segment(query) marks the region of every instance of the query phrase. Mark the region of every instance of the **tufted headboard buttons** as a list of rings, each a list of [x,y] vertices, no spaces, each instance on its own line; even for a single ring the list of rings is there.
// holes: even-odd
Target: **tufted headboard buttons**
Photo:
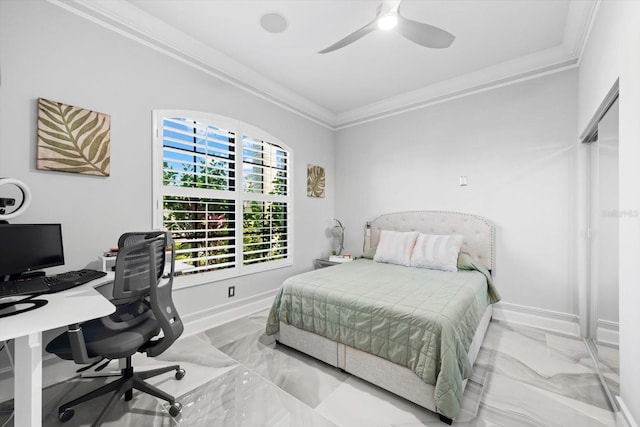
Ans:
[[[455,234],[464,236],[463,244],[461,250],[469,254],[472,258],[490,270],[494,269],[495,233],[495,228],[491,222],[484,218],[476,215],[456,212],[436,211],[409,211],[386,214],[378,217],[370,223],[370,232],[368,238],[365,242],[365,249],[378,246],[381,230],[408,231],[417,231],[423,233],[439,235],[448,235]]]

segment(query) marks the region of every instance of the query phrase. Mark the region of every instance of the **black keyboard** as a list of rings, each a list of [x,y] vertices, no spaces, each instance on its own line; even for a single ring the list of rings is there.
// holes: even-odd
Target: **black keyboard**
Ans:
[[[40,294],[49,291],[49,288],[43,280],[43,276],[19,280],[13,280],[0,282],[0,298],[4,297],[25,295]]]
[[[81,269],[83,270],[71,271],[49,276],[38,276],[29,278],[10,281],[0,282],[0,297],[37,294],[50,293],[54,293],[66,290],[89,282],[107,275],[105,272],[88,269]]]

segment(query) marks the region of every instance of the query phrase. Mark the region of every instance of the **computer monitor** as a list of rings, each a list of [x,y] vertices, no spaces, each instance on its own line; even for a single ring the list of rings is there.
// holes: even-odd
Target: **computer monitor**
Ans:
[[[0,281],[8,276],[12,280],[22,275],[49,267],[64,265],[64,257],[61,228],[61,224],[0,224]]]

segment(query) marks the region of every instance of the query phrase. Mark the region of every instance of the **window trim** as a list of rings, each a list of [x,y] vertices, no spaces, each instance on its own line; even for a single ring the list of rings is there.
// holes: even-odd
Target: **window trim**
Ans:
[[[240,226],[236,226],[235,235],[237,246],[234,267],[213,271],[204,272],[174,277],[174,288],[179,288],[191,286],[288,267],[294,265],[294,188],[293,175],[294,155],[291,147],[272,135],[257,127],[241,121],[216,114],[189,110],[161,110],[153,110],[152,123],[152,228],[163,229],[163,195],[163,145],[162,122],[165,117],[184,117],[208,123],[235,132],[236,136],[235,152],[237,160],[235,166],[237,180],[234,191],[220,191],[221,198],[235,199],[235,217]],[[247,200],[270,201],[284,201],[287,205],[287,255],[286,259],[244,265],[243,260],[244,245],[243,240],[243,203]],[[274,197],[273,195],[258,193],[244,193],[242,181],[243,135],[259,139],[279,146],[287,152],[287,195]]]

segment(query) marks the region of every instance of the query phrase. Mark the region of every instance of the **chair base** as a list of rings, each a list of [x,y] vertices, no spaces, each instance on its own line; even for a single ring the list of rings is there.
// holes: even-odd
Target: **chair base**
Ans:
[[[175,401],[174,397],[143,380],[174,370],[176,371],[175,377],[179,380],[184,377],[185,371],[178,365],[173,365],[146,371],[134,372],[131,362],[131,357],[126,358],[126,367],[121,370],[121,377],[118,379],[73,400],[63,404],[58,409],[60,421],[66,422],[73,417],[74,411],[70,408],[98,397],[109,393],[113,393],[107,405],[102,411],[92,426],[98,427],[103,423],[106,416],[123,396],[125,401],[131,400],[133,396],[133,388],[166,401],[172,406],[169,411],[172,416],[177,416],[181,409],[181,405]]]

